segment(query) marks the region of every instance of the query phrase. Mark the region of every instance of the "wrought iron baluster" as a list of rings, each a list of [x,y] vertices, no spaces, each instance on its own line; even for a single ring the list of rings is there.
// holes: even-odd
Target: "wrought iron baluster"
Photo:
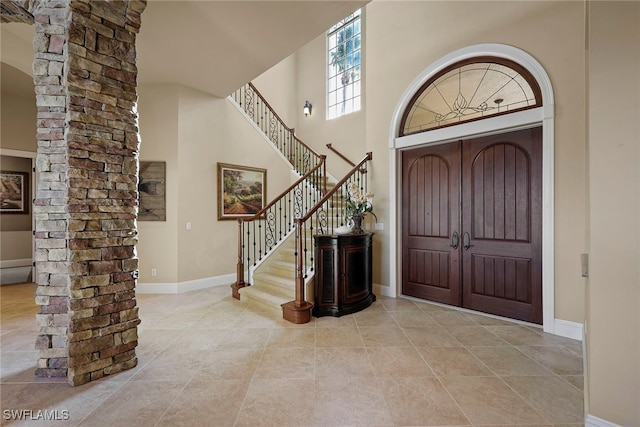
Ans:
[[[294,231],[296,247],[294,256],[296,263],[296,288],[295,307],[306,307],[310,304],[305,302],[303,280],[314,267],[315,256],[309,239],[314,233],[323,232],[331,233],[342,217],[341,211],[345,200],[337,194],[342,190],[336,189],[331,193],[327,193],[325,157],[317,154],[296,137],[293,129],[287,127],[251,83],[247,84],[234,93],[231,97],[272,143],[290,162],[294,170],[305,177],[294,184],[276,200],[272,201],[265,209],[252,218],[244,219],[239,230],[239,260],[246,259],[247,266],[256,266],[289,232]],[[363,190],[367,185],[366,177],[354,178],[355,171],[351,171],[350,180],[358,179]],[[360,166],[370,159],[370,155]],[[312,208],[317,211],[312,215]],[[238,270],[242,266],[240,260]]]
[[[246,250],[247,262],[247,266],[251,265],[251,249],[250,244],[251,238],[250,227],[248,226],[245,228],[247,229],[246,234]]]

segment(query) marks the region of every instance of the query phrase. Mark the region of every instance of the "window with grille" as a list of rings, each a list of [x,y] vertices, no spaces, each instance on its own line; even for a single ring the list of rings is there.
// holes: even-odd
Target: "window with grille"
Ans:
[[[327,119],[333,119],[360,110],[361,106],[361,79],[362,75],[361,62],[361,10],[359,9],[330,28],[327,34],[328,40],[328,72],[327,91],[328,95],[327,106]]]

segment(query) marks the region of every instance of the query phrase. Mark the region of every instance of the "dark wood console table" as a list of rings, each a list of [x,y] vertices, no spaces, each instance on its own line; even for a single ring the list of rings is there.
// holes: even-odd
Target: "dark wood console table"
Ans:
[[[372,249],[373,233],[366,233],[362,234],[328,235],[314,235],[315,255],[315,301],[312,313],[315,317],[328,316],[340,316],[357,312],[371,305],[377,299],[372,291]]]

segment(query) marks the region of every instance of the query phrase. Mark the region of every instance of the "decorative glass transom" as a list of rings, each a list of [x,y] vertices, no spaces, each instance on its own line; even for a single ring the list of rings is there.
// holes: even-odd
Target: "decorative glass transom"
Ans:
[[[542,104],[539,86],[529,72],[521,66],[511,61],[500,58],[491,58],[483,57],[459,62],[445,69],[425,83],[413,98],[404,114],[401,125],[401,136],[492,116],[540,106]]]

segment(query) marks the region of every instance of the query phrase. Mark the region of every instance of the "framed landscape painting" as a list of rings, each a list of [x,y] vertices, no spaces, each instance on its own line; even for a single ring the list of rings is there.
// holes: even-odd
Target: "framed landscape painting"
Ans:
[[[0,171],[0,213],[5,214],[27,214],[29,211],[29,172],[24,172]]]
[[[234,165],[223,163],[218,163],[218,172],[217,176],[218,184],[218,220],[231,220],[245,217],[248,218],[252,217],[264,208],[266,199],[266,169],[251,167]]]

